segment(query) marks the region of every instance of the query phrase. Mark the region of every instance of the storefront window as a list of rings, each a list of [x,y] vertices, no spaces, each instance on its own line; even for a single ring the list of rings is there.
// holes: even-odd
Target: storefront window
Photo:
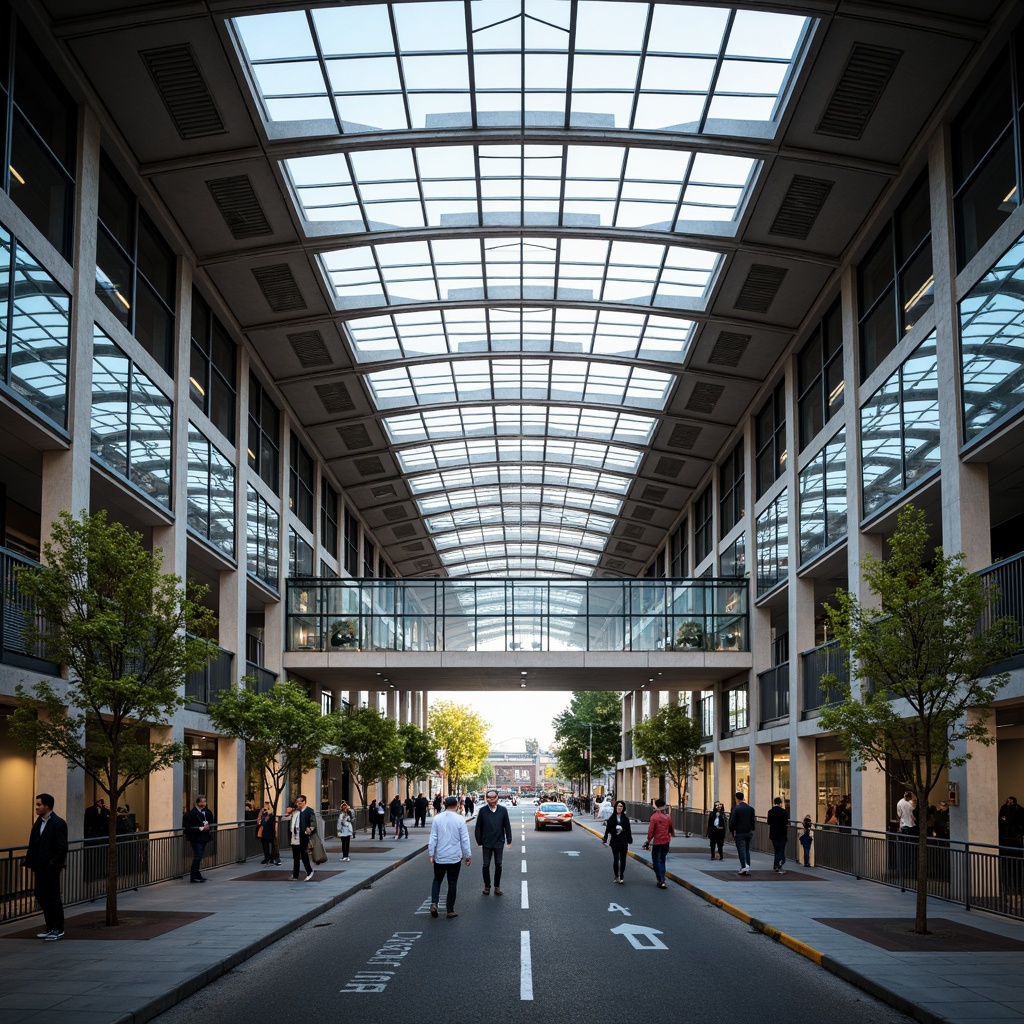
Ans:
[[[745,800],[749,797],[750,789],[750,765],[749,750],[732,752],[732,784],[731,791],[722,801],[730,809],[734,801],[735,792],[743,792]]]
[[[782,798],[784,808],[789,809],[790,805],[790,749],[788,745],[772,746],[772,802],[777,796]]]
[[[843,748],[840,738],[827,737],[816,740],[817,786],[816,820],[820,823],[827,822],[832,811],[841,824],[851,824],[852,809],[850,793],[852,776],[850,759]]]
[[[206,795],[207,805],[217,821],[217,793],[218,789],[217,772],[217,739],[194,734],[185,734],[186,751],[183,794],[183,813],[191,809],[199,795]]]

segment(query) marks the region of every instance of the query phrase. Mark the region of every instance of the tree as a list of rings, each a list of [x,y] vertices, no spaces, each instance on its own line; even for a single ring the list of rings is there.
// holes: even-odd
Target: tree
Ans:
[[[335,730],[334,716],[324,716],[320,707],[298,683],[290,680],[276,683],[269,692],[261,694],[245,687],[234,687],[222,692],[216,702],[209,706],[210,718],[221,733],[244,741],[247,764],[260,773],[276,814],[281,794],[290,775],[294,773],[301,775],[317,767],[323,749],[333,738]],[[274,857],[278,859],[277,835],[274,839]]]
[[[569,707],[552,720],[556,738],[555,754],[559,771],[568,778],[588,777],[613,767],[619,759],[621,748],[621,702],[619,693],[612,691],[574,691]],[[584,756],[589,749],[589,759]]]
[[[962,566],[962,554],[947,556],[938,547],[930,564],[924,564],[930,537],[923,512],[908,504],[899,514],[886,561],[868,556],[861,562],[862,575],[878,605],[865,606],[851,592],[837,591],[838,607],[825,609],[840,646],[848,654],[861,682],[858,690],[828,674],[821,680],[839,700],[820,714],[822,727],[838,731],[859,772],[871,764],[916,797],[918,809],[918,859],[915,933],[927,934],[927,860],[925,807],[939,777],[950,766],[962,766],[971,755],[970,744],[994,742],[986,726],[990,705],[1008,677],[1004,674],[985,676],[991,667],[1010,655],[1016,646],[1013,621],[1005,617],[982,629],[979,625],[986,610],[999,596]]]
[[[495,777],[495,770],[493,764],[489,761],[484,760],[479,772],[471,777],[465,778],[462,781],[468,791],[473,792],[478,792],[487,788],[493,781]]]
[[[395,721],[385,716],[376,707],[345,708],[337,720],[334,742],[337,754],[347,766],[356,784],[362,807],[367,808],[369,785],[379,780],[384,783],[386,796],[387,780],[398,772],[403,761],[404,749]]]
[[[413,723],[404,723],[398,727],[398,734],[403,746],[403,756],[402,763],[405,773],[406,796],[410,796],[410,785],[413,780],[422,780],[441,766],[437,752],[437,743],[433,736]]]
[[[141,536],[116,523],[108,523],[104,510],[90,516],[83,510],[80,520],[63,511],[52,526],[50,540],[43,545],[43,566],[18,569],[18,586],[39,615],[25,629],[30,644],[41,644],[47,658],[67,668],[68,683],[59,690],[47,681],[15,689],[20,702],[11,719],[11,730],[18,742],[27,749],[62,758],[94,779],[115,810],[128,786],[184,758],[183,743],[153,741],[147,727],[168,725],[168,716],[184,703],[181,690],[189,673],[203,668],[215,654],[216,646],[206,639],[216,627],[214,612],[200,604],[205,589],[183,588],[179,576],[162,573],[162,550],[146,551]],[[117,883],[116,814],[109,817],[105,924],[117,926]]]
[[[525,740],[525,749],[527,754],[532,757],[536,757],[540,749],[539,741],[535,738],[529,738]]]
[[[702,730],[700,724],[690,716],[685,708],[678,704],[670,704],[660,707],[655,715],[635,725],[632,733],[634,752],[647,762],[648,766],[658,775],[666,775],[679,792],[679,807],[681,812],[685,804],[688,782],[694,775],[702,750]]]
[[[442,701],[431,706],[428,717],[429,727],[437,742],[448,784],[448,792],[456,792],[463,779],[478,773],[489,751],[487,739],[488,727],[481,717],[468,706]]]

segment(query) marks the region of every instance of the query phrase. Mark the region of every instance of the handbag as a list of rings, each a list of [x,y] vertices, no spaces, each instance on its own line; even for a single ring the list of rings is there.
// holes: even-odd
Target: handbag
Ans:
[[[256,834],[257,838],[262,838],[263,828],[261,824],[257,829]]]
[[[309,835],[309,844],[311,860],[314,864],[319,865],[325,863],[328,859],[323,843],[318,833],[314,832]]]

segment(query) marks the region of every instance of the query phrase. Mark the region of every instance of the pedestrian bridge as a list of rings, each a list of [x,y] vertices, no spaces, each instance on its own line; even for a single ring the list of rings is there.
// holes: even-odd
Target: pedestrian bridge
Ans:
[[[484,689],[528,686],[540,689],[627,689],[667,672],[672,677],[659,679],[661,686],[699,686],[750,668],[748,580],[740,578],[610,580],[540,579],[417,580],[293,577],[287,581],[285,667],[308,678],[361,689],[371,688],[400,672],[402,688]]]

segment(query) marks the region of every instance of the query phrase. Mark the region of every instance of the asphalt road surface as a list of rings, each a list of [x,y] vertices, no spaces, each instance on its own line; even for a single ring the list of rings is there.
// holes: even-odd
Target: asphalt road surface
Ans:
[[[515,840],[504,856],[503,895],[482,896],[481,863],[475,843],[473,865],[461,869],[455,919],[445,919],[443,899],[439,919],[429,917],[431,869],[425,853],[256,956],[158,1018],[159,1024],[248,1024],[261,1020],[309,1020],[321,1024],[420,1024],[425,1020],[472,1024],[494,1019],[513,1024],[551,1019],[559,1024],[592,1024],[594,1020],[687,1021],[725,1020],[735,1016],[799,1024],[821,1024],[823,1017],[839,1015],[844,1024],[884,1024],[911,1020],[677,886],[657,890],[651,870],[630,859],[624,885],[613,884],[611,853],[585,830],[535,832],[532,804],[510,809]]]

